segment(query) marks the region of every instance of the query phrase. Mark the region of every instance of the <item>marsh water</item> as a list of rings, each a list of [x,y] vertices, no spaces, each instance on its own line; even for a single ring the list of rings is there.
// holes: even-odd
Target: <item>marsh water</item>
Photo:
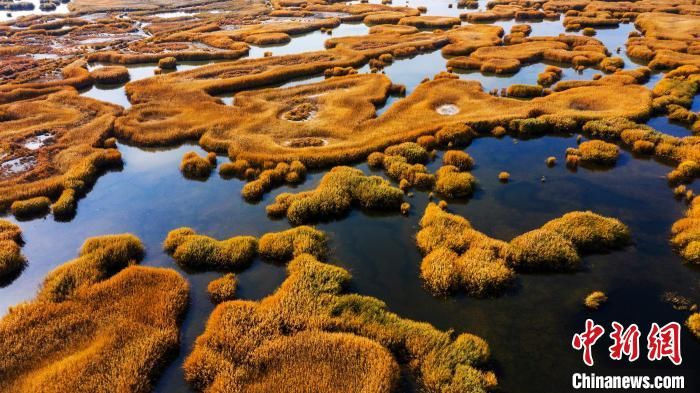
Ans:
[[[700,300],[700,269],[686,264],[671,249],[668,241],[671,224],[683,216],[687,204],[674,198],[665,178],[671,166],[623,151],[616,167],[606,170],[580,168],[574,172],[563,166],[565,148],[577,146],[576,135],[562,135],[523,140],[510,138],[477,138],[465,150],[477,161],[473,173],[479,181],[478,191],[470,199],[449,201],[449,211],[466,217],[474,227],[495,238],[509,240],[571,210],[587,210],[621,219],[631,228],[633,243],[621,251],[584,257],[584,270],[570,274],[519,274],[514,288],[499,298],[476,299],[461,295],[438,299],[424,289],[418,273],[421,257],[413,241],[429,194],[414,190],[409,217],[353,211],[344,218],[316,225],[330,234],[332,253],[329,262],[348,269],[354,275],[350,290],[382,299],[390,310],[406,318],[429,322],[439,328],[477,334],[489,342],[500,389],[505,392],[554,393],[570,391],[572,372],[620,375],[686,375],[686,392],[699,390],[700,343],[684,329],[682,335],[683,365],[674,367],[669,361],[650,362],[643,358],[632,364],[607,359],[607,341],[602,339],[594,351],[596,366],[587,369],[581,361],[581,353],[570,348],[572,334],[582,331],[587,317],[610,329],[610,322],[637,323],[645,335],[651,323],[682,322],[688,315],[662,299],[669,291],[696,301]],[[314,172],[298,187],[283,186],[266,195],[260,203],[250,204],[241,199],[242,180],[224,180],[215,173],[206,181],[185,180],[177,166],[186,151],[204,152],[196,145],[185,145],[170,149],[146,150],[119,144],[124,160],[123,168],[103,175],[79,205],[76,217],[65,223],[50,217],[20,222],[29,264],[20,277],[0,291],[0,310],[4,314],[9,306],[32,298],[43,277],[52,269],[75,257],[86,237],[130,231],[142,239],[148,250],[143,264],[177,269],[190,281],[190,305],[182,325],[180,353],[164,371],[157,384],[157,392],[190,392],[180,369],[213,309],[206,292],[207,284],[222,273],[182,271],[160,247],[169,230],[188,225],[203,234],[222,239],[238,235],[260,235],[289,228],[287,220],[270,220],[264,209],[279,193],[315,188],[324,172]],[[257,300],[273,292],[286,277],[284,266],[257,261],[239,274],[239,298]],[[425,78],[445,69],[446,59],[437,51],[394,63],[384,70],[394,82],[405,84],[409,93]],[[545,65],[534,64],[509,77],[483,75],[477,72],[459,74],[462,79],[478,79],[487,91],[517,83],[534,83]],[[276,54],[320,50],[329,36],[318,32],[296,37],[286,46],[252,49],[251,57],[270,49]],[[94,87],[82,94],[129,107],[123,86],[114,88]],[[633,25],[622,25],[617,29],[600,30],[598,36],[612,52],[623,44]],[[593,290],[603,290],[610,299],[599,311],[586,311],[581,300]],[[533,23],[533,35],[554,35],[563,32],[560,21]],[[648,122],[662,132],[677,135],[683,131],[663,117]],[[151,76],[156,65],[130,67],[132,81]],[[564,79],[590,79],[596,70],[580,73],[565,67]],[[333,33],[365,34],[365,25],[344,25]],[[500,171],[509,171],[512,180],[505,185],[496,178]],[[547,157],[556,156],[559,162],[553,169],[544,164]],[[442,152],[428,167],[432,172],[440,166]],[[287,83],[291,85],[322,80],[315,77]],[[381,175],[359,162],[356,166],[366,172]],[[179,70],[204,64],[180,64]],[[400,98],[391,98],[379,113]],[[628,69],[635,66],[621,53]],[[222,98],[229,105],[232,95]],[[497,22],[508,27],[513,22]]]

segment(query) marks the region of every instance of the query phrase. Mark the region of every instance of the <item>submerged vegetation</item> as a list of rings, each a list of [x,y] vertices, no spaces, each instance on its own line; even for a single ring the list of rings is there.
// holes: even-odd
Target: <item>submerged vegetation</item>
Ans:
[[[4,355],[0,361],[0,390],[24,392],[35,391],[50,387],[62,390],[104,392],[125,390],[144,393],[152,390],[154,380],[178,345],[179,337],[178,325],[188,302],[188,287],[186,281],[174,271],[168,269],[132,266],[140,260],[143,250],[139,240],[129,235],[116,235],[88,239],[81,250],[79,257],[48,274],[35,300],[12,308],[0,322],[0,349]]]

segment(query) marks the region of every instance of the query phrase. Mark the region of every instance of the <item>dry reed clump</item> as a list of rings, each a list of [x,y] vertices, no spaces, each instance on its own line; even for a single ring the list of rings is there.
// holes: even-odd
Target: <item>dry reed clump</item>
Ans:
[[[551,220],[544,225],[542,229],[557,233],[573,244],[579,252],[587,253],[611,250],[621,248],[630,242],[630,233],[629,228],[620,221],[614,218],[606,217],[587,211],[585,212],[572,212],[564,214],[562,217]]]
[[[227,162],[221,164],[219,168],[219,173],[222,177],[227,178],[245,178],[246,171],[251,168],[250,163],[246,160],[237,160],[233,161]]]
[[[10,222],[0,219],[0,286],[3,286],[18,276],[27,264],[26,258],[21,253],[21,247],[22,243],[21,234],[21,229],[16,225]]]
[[[177,66],[177,59],[174,57],[163,57],[165,58],[161,58],[158,62],[158,66],[160,69],[171,70],[175,69]]]
[[[428,189],[432,188],[435,182],[435,176],[429,173],[425,165],[417,163],[415,164],[410,164],[405,157],[397,155],[395,156],[383,154],[381,165],[385,169],[388,176],[400,183],[400,188],[405,191],[407,189],[414,186],[423,189]],[[379,158],[376,154],[373,158],[375,160]]]
[[[456,167],[461,171],[467,171],[472,169],[474,165],[474,161],[472,157],[467,153],[463,151],[459,150],[449,150],[444,153],[443,159],[443,165],[448,165]]]
[[[398,210],[403,200],[403,192],[399,189],[391,186],[389,182],[377,176],[365,176],[361,170],[343,166],[334,168],[322,178],[317,188],[313,190],[295,194],[284,193],[277,196],[274,203],[267,207],[268,214],[275,215],[286,215],[290,222],[295,225],[322,220],[332,219],[346,214],[354,205],[363,209],[376,210]]]
[[[680,163],[676,168],[667,175],[667,178],[670,184],[673,185],[681,183],[687,183],[692,181],[696,177],[700,176],[700,165],[696,161],[690,160],[685,160]]]
[[[144,255],[144,247],[138,238],[130,234],[118,234],[89,238],[84,243],[77,258],[62,265],[50,272],[46,277],[36,298],[45,301],[60,302],[76,294],[83,288],[89,287],[108,278],[117,272],[133,264],[140,262]]]
[[[351,275],[341,268],[321,263],[311,255],[301,254],[288,264],[289,276],[275,293],[257,302],[240,300],[223,303],[216,308],[209,319],[205,332],[197,339],[194,350],[184,362],[185,378],[195,390],[209,392],[227,390],[242,392],[276,392],[282,386],[295,392],[349,392],[353,391],[392,392],[397,386],[399,375],[399,362],[415,379],[424,392],[462,391],[485,392],[494,379],[493,374],[476,369],[489,358],[488,345],[480,338],[466,333],[454,338],[451,333],[439,331],[427,324],[403,319],[388,311],[382,302],[374,298],[343,293]]]
[[[0,210],[6,211],[14,201],[42,197],[57,198],[65,189],[73,189],[79,195],[86,191],[104,169],[121,163],[121,156],[117,150],[98,147],[110,135],[114,117],[122,111],[119,107],[80,96],[75,92],[66,91],[34,99],[20,101],[0,106],[3,132],[0,136],[0,145],[6,153],[0,160]]]
[[[619,156],[619,149],[617,145],[598,140],[592,140],[581,143],[578,148],[568,148],[566,154],[568,163],[570,161],[569,156],[574,156],[579,157],[574,161],[586,164],[594,164],[610,166],[615,164]]]
[[[604,292],[600,291],[594,291],[587,295],[584,301],[584,305],[591,310],[595,310],[599,308],[603,303],[607,302],[608,298]]]
[[[265,192],[269,192],[272,188],[280,185],[284,183],[295,184],[299,183],[305,179],[307,169],[301,162],[295,160],[289,164],[282,162],[278,163],[274,168],[266,169],[261,172],[256,179],[248,183],[242,188],[241,193],[244,198],[249,201],[255,201],[261,199]]]
[[[180,165],[180,170],[183,174],[186,177],[194,179],[207,179],[216,165],[216,153],[208,153],[206,157],[201,157],[195,151],[190,151],[184,155]]]
[[[14,201],[11,206],[11,210],[12,214],[19,218],[27,218],[43,216],[49,213],[51,205],[50,199],[46,197],[35,197],[30,199]]]
[[[550,156],[545,161],[545,162],[548,167],[552,167],[556,165],[556,157]]]
[[[63,191],[60,195],[58,199],[51,205],[51,209],[53,214],[55,218],[59,219],[64,220],[72,218],[75,214],[77,207],[77,202],[78,196],[76,190],[68,188]]]
[[[514,238],[510,243],[513,251],[514,266],[520,271],[570,271],[578,269],[580,262],[580,258],[573,244],[558,233],[544,229],[536,229]]]
[[[195,270],[233,270],[242,268],[251,263],[257,253],[258,243],[257,238],[250,236],[238,236],[219,241],[210,237],[198,234],[191,228],[182,227],[169,232],[163,244],[164,250],[171,255],[180,266]]]
[[[228,273],[223,276],[210,282],[207,287],[207,291],[212,302],[212,303],[217,304],[227,301],[234,300],[238,284],[237,277],[232,273]]]
[[[530,98],[543,96],[544,91],[542,86],[537,85],[532,85],[516,84],[509,86],[506,90],[506,96],[510,97],[521,98]]]
[[[123,66],[104,66],[96,69],[90,72],[90,76],[96,83],[105,84],[120,84],[128,82],[130,78],[129,72],[127,68]]]
[[[421,264],[421,276],[430,290],[438,294],[446,294],[462,288],[473,296],[487,296],[499,294],[511,284],[515,277],[514,271],[557,271],[572,270],[578,267],[580,259],[579,253],[602,251],[621,247],[629,241],[629,229],[616,219],[604,217],[590,212],[572,212],[549,222],[542,227],[517,237],[509,243],[491,238],[473,228],[465,218],[444,211],[445,207],[430,202],[420,223],[421,228],[416,237],[418,247],[425,256]]]
[[[280,232],[274,233],[267,233],[260,238],[258,247],[260,255],[264,258],[277,261],[288,261],[302,254],[310,254],[317,258],[324,258],[327,253],[327,238],[325,233],[310,226],[300,226]]]
[[[413,142],[404,142],[404,143],[387,147],[383,153],[387,156],[400,156],[406,159],[406,163],[413,164],[424,163],[428,161],[429,155],[426,149],[417,143]]]
[[[687,262],[696,264],[700,264],[700,198],[693,198],[687,211],[685,217],[675,222],[671,229],[671,244]]]
[[[695,337],[700,339],[700,313],[696,312],[692,314],[691,314],[685,322],[685,325]]]
[[[137,238],[127,240],[119,236],[92,239],[85,244],[79,258],[60,267],[49,274],[36,299],[12,308],[0,322],[0,349],[4,355],[0,361],[0,390],[17,392],[52,391],[73,391],[110,392],[117,391],[150,392],[159,373],[179,345],[179,324],[188,303],[188,286],[186,281],[173,270],[129,265],[134,257],[130,246],[142,247]]]
[[[445,165],[437,170],[436,174],[435,191],[448,198],[462,198],[471,196],[476,185],[476,178],[468,172],[460,172],[459,168],[449,165]]]
[[[417,235],[417,245],[425,256],[421,264],[421,276],[430,290],[436,294],[447,294],[460,289],[465,290],[469,295],[482,297],[499,294],[511,285],[515,277],[513,270],[509,267],[505,258],[507,254],[507,243],[492,239],[472,228],[467,220],[460,216],[450,214],[431,202],[426,209],[423,217],[420,222],[421,229]]]
[[[538,78],[537,83],[544,87],[548,87],[552,85],[560,80],[562,76],[562,69],[558,67],[554,66],[547,66],[542,73],[538,74]]]
[[[498,174],[498,178],[500,182],[505,183],[509,182],[510,178],[510,174],[507,172],[503,171]]]

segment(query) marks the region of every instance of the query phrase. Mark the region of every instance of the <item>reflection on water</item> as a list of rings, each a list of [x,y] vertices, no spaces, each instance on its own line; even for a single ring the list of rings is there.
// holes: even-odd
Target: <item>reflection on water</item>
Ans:
[[[507,241],[571,210],[588,210],[622,219],[632,230],[634,244],[621,251],[584,258],[585,270],[572,274],[521,274],[513,291],[495,299],[474,299],[459,295],[445,299],[435,298],[423,289],[419,274],[420,255],[413,241],[428,195],[420,191],[409,199],[413,209],[407,218],[397,214],[368,214],[355,210],[342,220],[317,225],[330,234],[333,254],[330,262],[348,268],[354,276],[351,289],[384,300],[390,309],[407,318],[430,322],[440,328],[478,334],[490,342],[500,386],[506,392],[557,393],[567,390],[572,372],[625,374],[646,369],[670,369],[667,363],[649,363],[643,359],[632,365],[607,361],[606,346],[596,346],[596,367],[582,371],[580,354],[570,349],[570,338],[589,316],[607,327],[613,319],[624,324],[637,323],[644,329],[652,322],[682,321],[686,317],[661,300],[663,292],[675,291],[692,299],[699,299],[698,268],[684,265],[668,246],[670,225],[684,214],[685,204],[674,199],[663,177],[671,169],[652,160],[634,158],[625,151],[615,167],[601,172],[580,168],[573,173],[563,165],[565,148],[576,146],[575,136],[553,136],[530,140],[484,138],[475,140],[466,150],[477,161],[473,173],[479,181],[478,192],[469,201],[451,201],[448,209],[469,219],[473,226],[491,236]],[[54,268],[77,255],[77,251],[86,237],[130,231],[141,238],[147,248],[146,265],[172,267],[187,277],[191,286],[191,305],[183,323],[181,351],[159,380],[157,392],[189,392],[180,368],[213,308],[206,295],[206,285],[221,273],[187,273],[178,268],[160,247],[169,230],[188,225],[200,233],[222,239],[238,235],[260,235],[289,228],[285,220],[268,220],[264,207],[280,193],[295,190],[287,185],[267,194],[259,204],[247,204],[240,196],[241,180],[223,180],[214,173],[205,183],[186,180],[177,169],[183,153],[192,150],[203,153],[198,146],[183,146],[168,150],[139,149],[122,145],[124,169],[101,176],[92,190],[79,204],[76,217],[70,222],[55,222],[52,217],[21,223],[26,244],[22,250],[30,262],[25,271],[12,285],[0,289],[0,314],[13,304],[32,298],[43,277]],[[383,70],[395,83],[405,84],[408,94],[424,79],[445,69],[446,59],[437,51],[394,62]],[[258,261],[239,275],[241,299],[260,299],[273,291],[285,278],[285,267]],[[465,71],[460,78],[480,80],[486,91],[516,83],[534,84],[545,64],[532,64],[509,78]],[[329,35],[315,32],[295,37],[285,46],[251,47],[251,58],[270,50],[277,55],[322,49]],[[683,330],[684,367],[673,368],[673,374],[685,374],[689,385],[700,361],[700,343]],[[627,69],[633,66],[624,55],[624,42],[633,25],[622,25],[617,29],[598,30],[598,36],[612,53],[621,46]],[[94,86],[82,94],[129,107],[123,87]],[[581,301],[592,290],[604,290],[611,300],[595,313],[584,311]],[[454,15],[465,11],[447,7],[448,1],[410,1],[409,6],[427,5],[429,14]],[[533,22],[533,35],[556,35],[563,32],[560,21]],[[360,24],[345,24],[333,30],[333,36],[366,34],[367,26]],[[129,66],[132,81],[152,76],[156,65]],[[648,123],[663,132],[678,136],[678,127],[661,116]],[[565,66],[563,80],[589,79],[599,71],[587,69],[580,73]],[[324,173],[312,173],[297,191],[315,187]],[[286,82],[283,87],[324,80],[322,75]],[[496,179],[501,170],[509,172],[512,180],[506,185]],[[559,163],[551,169],[544,164],[547,157],[555,156]],[[209,62],[179,64],[178,70],[190,69]],[[232,94],[221,96],[226,105],[234,103]],[[432,172],[440,166],[439,158],[428,166]],[[657,73],[647,85],[650,87],[663,76]],[[508,31],[513,22],[496,22]],[[700,99],[694,100],[693,111],[700,111]],[[399,98],[392,97],[380,113]],[[364,163],[357,166],[370,173]]]

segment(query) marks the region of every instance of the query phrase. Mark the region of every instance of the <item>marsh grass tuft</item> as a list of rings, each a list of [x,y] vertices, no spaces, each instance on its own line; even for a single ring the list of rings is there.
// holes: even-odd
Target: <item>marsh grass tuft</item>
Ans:
[[[685,325],[696,338],[700,339],[700,313],[696,312],[692,314],[691,314],[685,322]]]
[[[129,265],[139,261],[144,248],[138,239],[130,235],[115,235],[87,239],[78,258],[59,267],[48,274],[35,300],[15,306],[0,322],[0,350],[4,354],[0,360],[0,391],[27,392],[45,389],[67,391],[111,392],[125,389],[131,392],[142,393],[151,391],[159,373],[179,346],[179,331],[178,327],[188,303],[188,286],[186,281],[173,270]]]
[[[614,144],[598,140],[587,141],[582,142],[577,149],[571,148],[566,150],[567,164],[571,161],[573,163],[595,164],[609,166],[614,166],[619,156],[619,148]],[[569,156],[575,156],[579,159],[569,159]]]
[[[292,391],[341,392],[367,391],[389,393],[397,387],[400,366],[414,378],[425,392],[468,391],[481,393],[494,384],[494,375],[475,368],[488,360],[490,352],[485,341],[471,334],[462,334],[455,338],[451,332],[442,332],[427,324],[403,319],[386,310],[385,304],[375,298],[344,293],[351,275],[341,268],[321,263],[311,255],[301,254],[289,263],[287,278],[275,293],[257,302],[237,300],[220,304],[211,315],[204,333],[197,340],[194,349],[184,363],[185,378],[195,390],[210,391],[235,385],[248,392],[275,392],[292,382]]]
[[[0,219],[0,286],[4,286],[18,276],[27,264],[26,258],[21,253],[22,238],[21,237],[21,229],[16,225],[10,222]]]
[[[46,197],[36,197],[28,199],[16,201],[12,203],[11,208],[12,214],[19,218],[31,218],[44,216],[49,213],[51,205],[50,199]]]
[[[291,223],[295,225],[336,218],[345,214],[354,206],[370,210],[393,210],[398,211],[403,200],[403,192],[398,188],[391,186],[389,182],[377,176],[367,176],[360,170],[343,166],[334,168],[323,177],[316,189],[295,194],[283,193],[277,196],[274,203],[268,206],[268,212],[277,215],[285,214]]]
[[[235,274],[231,273],[228,273],[223,276],[212,281],[208,284],[207,289],[210,299],[215,305],[226,301],[230,301],[235,299],[236,292],[238,284],[238,280]]]
[[[459,168],[451,165],[445,165],[437,170],[436,174],[435,191],[448,198],[462,198],[471,196],[476,185],[476,178],[468,172],[460,172]]]
[[[169,232],[163,244],[164,250],[170,254],[180,266],[195,270],[236,270],[247,266],[257,254],[258,240],[253,236],[239,236],[219,241],[207,236],[197,234],[192,228],[180,228]]]
[[[604,292],[600,291],[594,291],[587,295],[584,300],[584,305],[591,310],[595,310],[599,308],[603,303],[607,302],[608,298]]]
[[[441,295],[464,289],[469,295],[478,297],[499,295],[513,283],[516,271],[533,272],[571,271],[579,267],[581,253],[607,250],[622,247],[629,242],[629,230],[618,220],[601,216],[590,212],[571,212],[549,222],[542,227],[518,236],[509,243],[489,237],[473,228],[465,218],[445,211],[446,207],[429,203],[420,222],[421,228],[416,237],[418,247],[424,255],[420,270],[421,277],[433,293]]]
[[[205,157],[199,156],[196,152],[190,151],[184,155],[180,165],[180,169],[184,176],[191,179],[203,180],[208,178],[216,164],[216,156],[214,153],[210,153]]]
[[[312,255],[318,258],[324,258],[327,253],[327,238],[325,233],[309,226],[299,226],[285,231],[273,233],[268,233],[262,236],[259,241],[259,252],[262,257],[270,260],[279,261],[288,261],[302,254],[307,254]]]

